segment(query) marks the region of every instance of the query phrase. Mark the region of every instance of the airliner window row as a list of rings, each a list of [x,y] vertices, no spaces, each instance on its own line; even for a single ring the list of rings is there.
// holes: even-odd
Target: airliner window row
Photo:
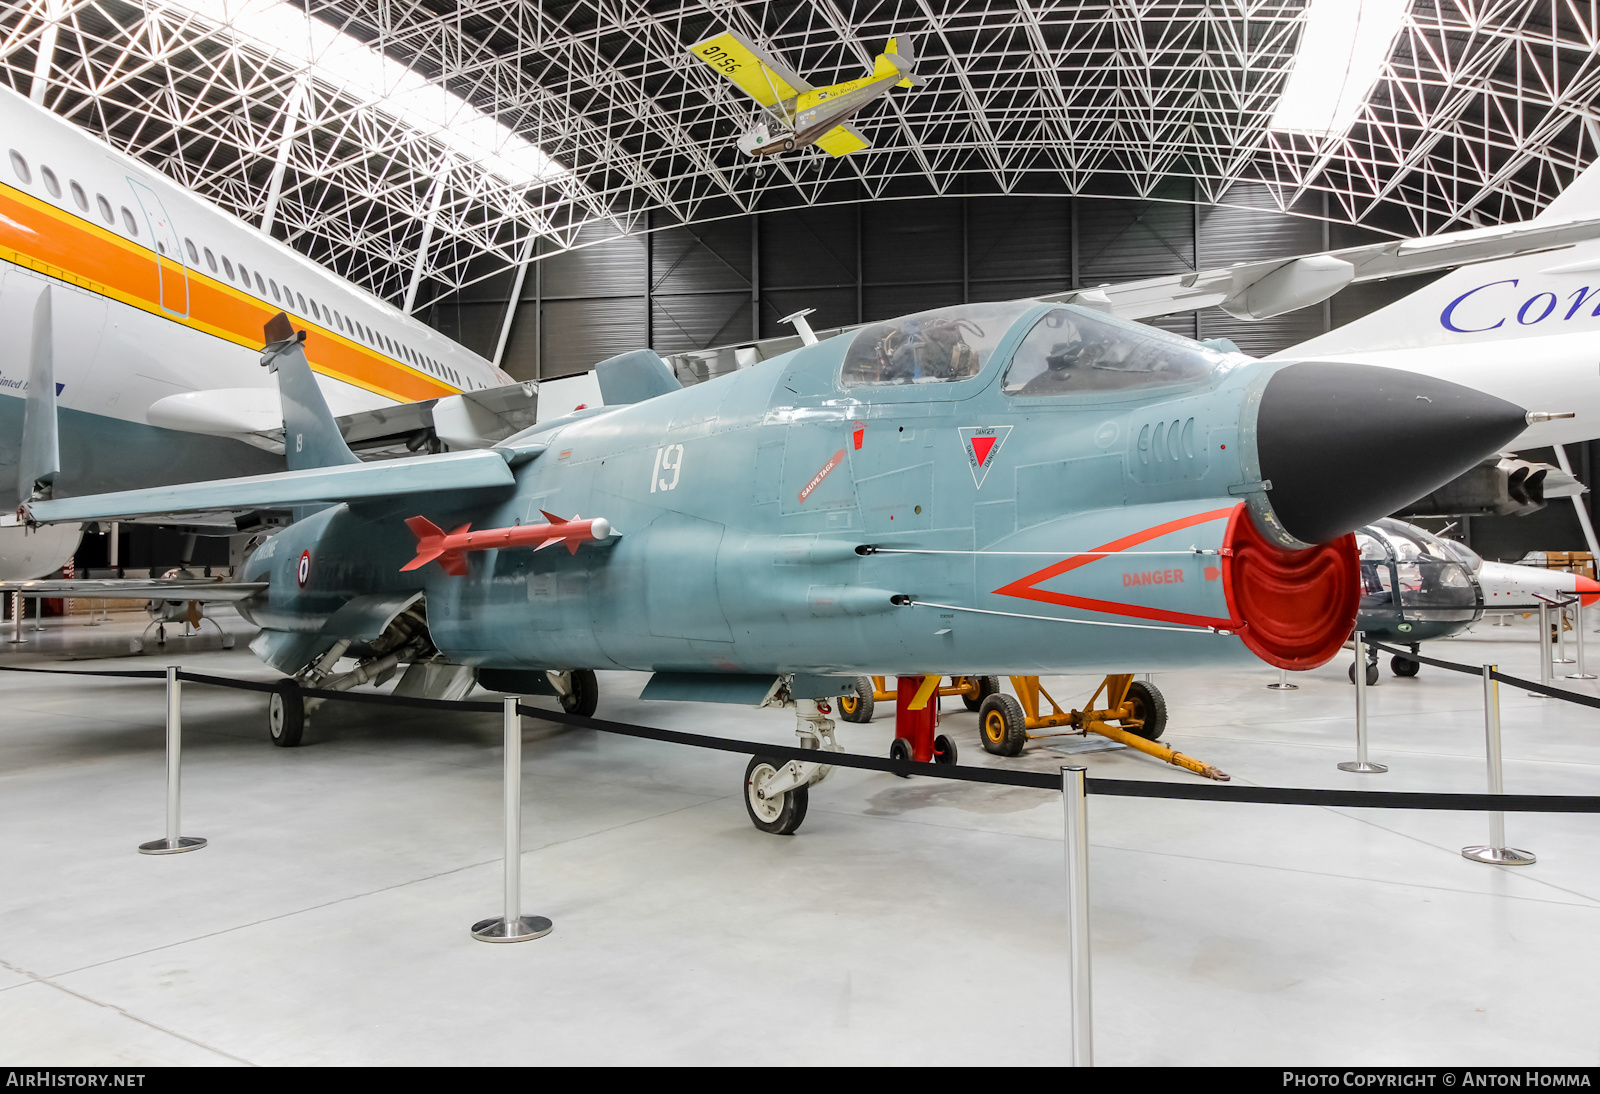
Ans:
[[[227,255],[220,255],[186,237],[183,242],[190,266],[199,270],[203,254],[206,267],[213,273],[223,272],[228,280],[237,282],[265,301],[268,297],[286,309],[310,316],[350,336],[412,364],[460,387],[465,386],[457,370],[333,309],[325,307],[269,277],[264,278],[259,270],[251,272],[241,263],[235,264]],[[130,238],[139,239],[139,223],[127,205],[115,210],[105,195],[96,193],[95,204],[102,220],[114,228],[118,225],[116,212],[120,211],[122,226]],[[33,186],[33,173],[27,160],[18,150],[10,149],[9,156],[14,173],[25,186]],[[51,198],[62,199],[62,188],[56,173],[48,165],[40,165],[40,177]],[[72,201],[81,213],[89,213],[90,205],[86,190],[75,180],[69,180],[68,188]],[[157,239],[157,248],[164,256],[167,252],[165,245]]]

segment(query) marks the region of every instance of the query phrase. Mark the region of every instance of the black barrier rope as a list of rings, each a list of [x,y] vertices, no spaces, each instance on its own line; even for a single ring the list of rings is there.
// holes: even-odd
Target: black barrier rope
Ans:
[[[1507,795],[1305,789],[1161,782],[1142,780],[1086,779],[1088,793],[1119,796],[1334,807],[1430,809],[1435,810],[1600,813],[1600,796],[1550,795]],[[719,737],[628,724],[517,703],[518,714],[547,721],[626,736],[735,753],[885,772],[901,776],[917,775],[959,781],[1062,791],[1061,775],[1044,772],[1012,771],[918,762]],[[503,704],[485,701],[451,700],[300,688],[302,696],[342,701],[458,712],[499,713]],[[179,680],[238,690],[269,693],[283,689],[287,683],[241,680],[179,670]],[[53,675],[165,678],[165,670],[63,670],[0,665],[0,670]]]
[[[1539,694],[1600,710],[1600,698],[1589,696],[1503,673],[1497,669],[1492,673],[1495,680],[1521,687]],[[1481,677],[1484,669],[1427,657],[1381,643],[1368,640],[1365,644],[1379,650],[1443,669]]]

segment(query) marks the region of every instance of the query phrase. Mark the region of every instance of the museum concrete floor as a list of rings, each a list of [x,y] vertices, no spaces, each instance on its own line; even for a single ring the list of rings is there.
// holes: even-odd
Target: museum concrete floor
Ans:
[[[163,833],[162,691],[159,682],[0,673],[0,1057],[7,1064],[1063,1063],[1067,1057],[1061,798],[1049,792],[843,770],[812,792],[809,817],[796,837],[768,837],[750,826],[741,798],[744,757],[525,723],[523,909],[555,920],[548,938],[511,946],[474,942],[467,928],[501,907],[501,729],[496,715],[443,716],[344,704],[319,711],[301,749],[271,748],[260,694],[185,686],[184,832],[212,841],[196,854],[149,858],[134,847]],[[1599,1058],[1600,816],[1511,814],[1510,842],[1540,856],[1522,870],[1476,864],[1458,852],[1487,835],[1482,814],[1251,805],[1091,797],[1095,1050],[1099,1064],[1595,1064]],[[1391,772],[1358,777],[1334,768],[1353,753],[1352,691],[1343,658],[1277,693],[1274,670],[1157,673],[1172,712],[1167,741],[1247,784],[1481,792],[1484,782],[1481,694],[1477,680],[1427,668],[1413,681],[1389,676],[1371,693],[1373,757]],[[1508,792],[1600,792],[1600,711],[1502,690]],[[244,647],[222,652],[215,636],[139,657],[124,656],[132,622],[89,628],[77,617],[0,651],[0,664],[128,668],[178,661],[203,671],[268,678]],[[601,674],[602,717],[763,740],[792,741],[791,713],[637,701],[643,674]],[[1537,674],[1532,626],[1523,622],[1432,645],[1433,655]],[[975,714],[946,713],[964,763],[1056,770],[1064,755],[1035,743],[1019,760],[997,760],[978,747]],[[1085,757],[1098,778],[1194,778],[1125,750]],[[842,728],[846,748],[882,754],[892,738],[892,713]],[[1083,701],[1094,680],[1046,680],[1063,701]]]

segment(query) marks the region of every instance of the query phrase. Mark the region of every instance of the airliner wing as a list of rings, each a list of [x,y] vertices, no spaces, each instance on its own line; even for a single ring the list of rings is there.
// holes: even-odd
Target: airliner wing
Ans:
[[[481,450],[368,463],[344,464],[256,476],[189,483],[33,503],[29,517],[39,523],[97,520],[129,520],[192,514],[243,513],[423,493],[505,488],[515,485],[507,451]]]
[[[1361,246],[1317,254],[1255,262],[1043,296],[1044,300],[1083,304],[1132,320],[1217,306],[1240,319],[1262,319],[1321,302],[1349,284],[1457,267],[1462,265],[1557,249],[1600,237],[1600,216],[1591,215],[1554,222],[1536,221]]]
[[[771,112],[788,120],[782,104],[803,92],[814,90],[812,85],[775,58],[736,32],[729,31],[692,45],[689,52]]]
[[[240,601],[266,589],[267,582],[231,582],[169,579],[159,580],[118,579],[113,580],[62,580],[0,581],[0,593],[18,593],[28,597],[68,597],[101,600],[170,600],[220,602]]]

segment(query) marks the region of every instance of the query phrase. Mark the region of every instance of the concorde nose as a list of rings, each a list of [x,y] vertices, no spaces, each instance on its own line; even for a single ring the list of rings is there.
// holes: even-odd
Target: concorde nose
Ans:
[[[1470,388],[1426,376],[1383,367],[1333,362],[1306,362],[1287,365],[1271,377],[1263,391],[1257,422],[1257,447],[1262,478],[1272,483],[1267,499],[1286,532],[1307,543],[1323,543],[1405,507],[1500,450],[1526,427],[1526,411],[1518,406]]]

